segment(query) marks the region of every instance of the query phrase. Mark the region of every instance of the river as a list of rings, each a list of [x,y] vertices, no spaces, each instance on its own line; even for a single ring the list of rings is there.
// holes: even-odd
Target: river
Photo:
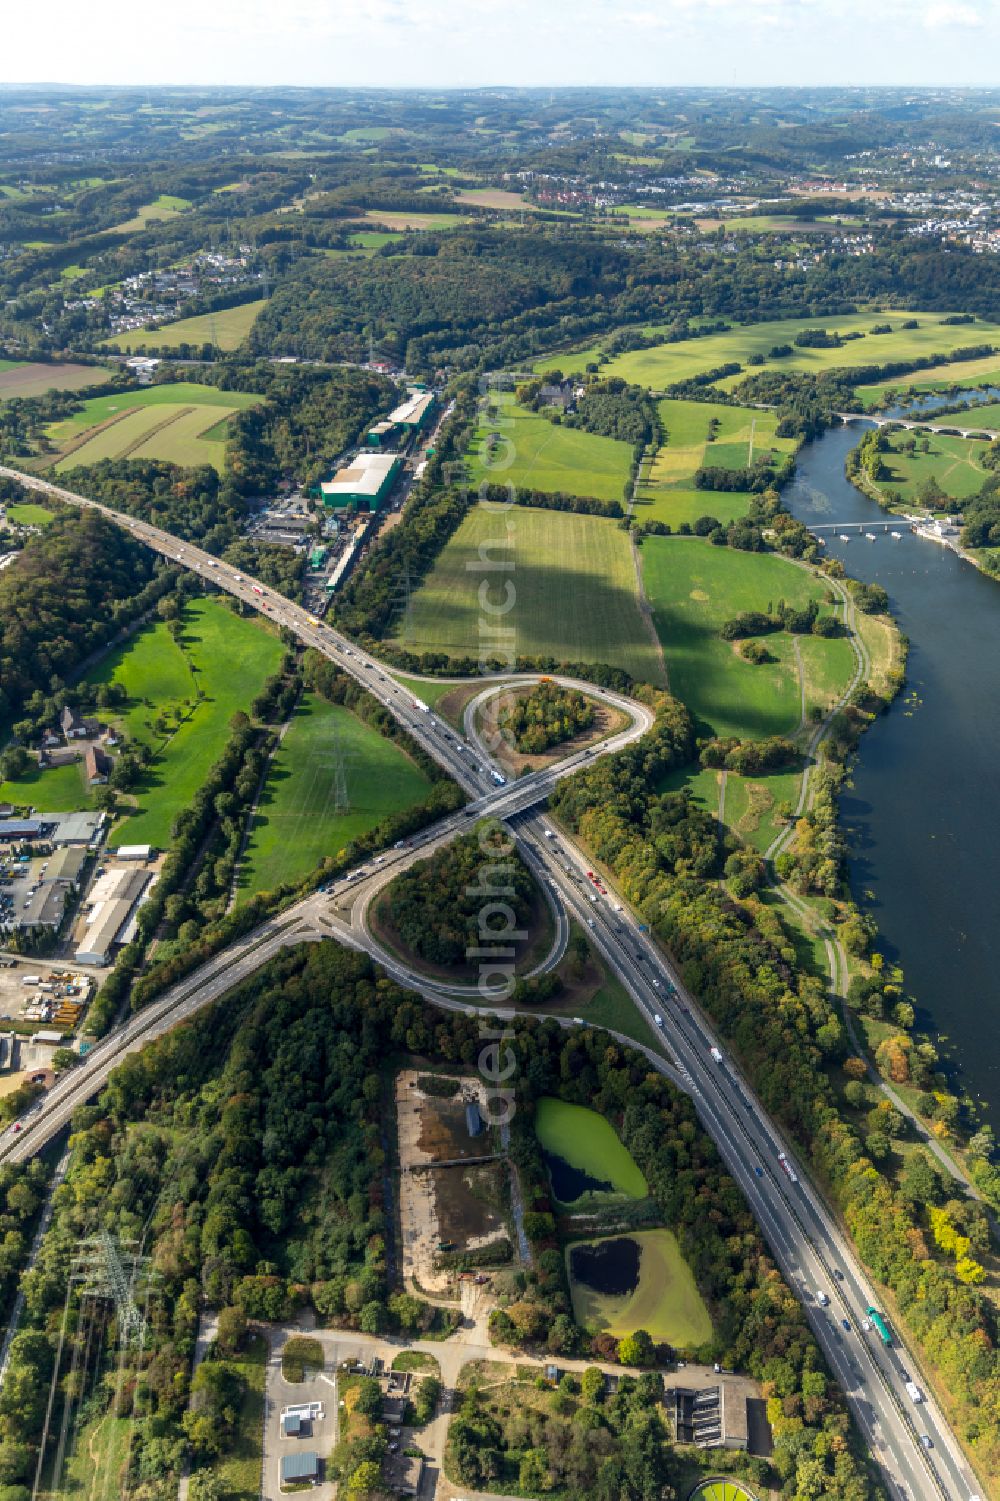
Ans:
[[[906,689],[862,738],[859,755],[840,805],[850,849],[850,880],[856,899],[876,916],[887,956],[903,965],[908,986],[921,1008],[919,1022],[935,1027],[973,1097],[996,1110],[1000,1103],[1000,828],[1000,583],[987,579],[949,549],[905,531],[898,542],[881,532],[872,544],[856,533],[847,545],[826,532],[828,553],[841,559],[852,576],[884,585],[897,621],[910,642]],[[855,426],[833,430],[801,450],[796,478],[783,494],[786,505],[803,523],[885,521],[884,513],[845,479],[844,460],[863,432]]]

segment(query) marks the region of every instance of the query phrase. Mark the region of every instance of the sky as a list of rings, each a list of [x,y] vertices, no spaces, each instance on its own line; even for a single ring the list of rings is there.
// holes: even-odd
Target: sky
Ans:
[[[670,0],[171,0],[167,7],[119,0],[49,0],[34,4],[5,4],[0,79],[6,82],[55,82],[101,85],[167,84],[473,87],[491,85],[748,85],[939,84],[1000,85],[1000,0]]]

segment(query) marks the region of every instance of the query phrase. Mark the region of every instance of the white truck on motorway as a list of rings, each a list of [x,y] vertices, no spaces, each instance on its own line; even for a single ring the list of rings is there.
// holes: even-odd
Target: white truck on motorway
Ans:
[[[923,1402],[924,1398],[922,1391],[916,1383],[911,1380],[905,1382],[905,1389],[912,1402],[916,1404]]]
[[[720,1050],[717,1047],[713,1046],[709,1048],[710,1055],[717,1064],[722,1064],[723,1060],[723,1056]]]
[[[820,1306],[825,1307],[829,1306],[830,1302],[829,1294],[821,1290],[816,1290],[816,1299]]]
[[[786,1155],[783,1151],[778,1154],[779,1164],[786,1175],[793,1184],[798,1182],[797,1175],[788,1160]]]

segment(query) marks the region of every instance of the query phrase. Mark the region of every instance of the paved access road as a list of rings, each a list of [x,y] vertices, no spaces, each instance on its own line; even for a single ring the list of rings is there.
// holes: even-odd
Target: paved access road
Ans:
[[[731,1062],[716,1062],[710,1048],[723,1049],[662,951],[629,915],[604,898],[594,904],[581,854],[535,808],[558,779],[583,765],[590,752],[579,752],[555,768],[507,785],[483,754],[476,755],[386,673],[378,661],[294,604],[203,551],[137,519],[95,506],[146,544],[266,614],[363,683],[470,795],[468,807],[425,833],[407,855],[413,858],[479,816],[502,817],[515,829],[522,853],[566,911],[583,923],[638,1007],[662,1032],[702,1122],[751,1206],[786,1278],[806,1308],[811,1325],[896,1498],[963,1501],[978,1494],[978,1485],[935,1401],[911,1405],[903,1387],[908,1373],[920,1381],[916,1361],[896,1337],[890,1349],[862,1328],[867,1309],[880,1301],[838,1222],[795,1164],[791,1149]],[[35,1114],[0,1140],[0,1161],[29,1156],[67,1124],[75,1107],[97,1092],[120,1057],[222,995],[287,944],[345,934],[377,956],[391,974],[401,967],[335,913],[336,890],[315,894],[267,923],[203,966],[98,1045],[83,1064],[33,1107]],[[600,695],[629,716],[629,729],[594,749],[605,754],[645,731],[651,720],[622,695]],[[96,505],[82,496],[17,471],[0,468],[1,473],[74,504]],[[431,994],[438,1004],[460,1007],[464,1002]],[[651,1062],[668,1074],[674,1071],[651,1052]],[[795,1181],[783,1170],[778,1153],[785,1153]]]

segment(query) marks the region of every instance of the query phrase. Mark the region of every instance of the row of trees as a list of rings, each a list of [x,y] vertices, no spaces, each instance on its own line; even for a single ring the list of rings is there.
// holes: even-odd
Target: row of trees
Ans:
[[[515,505],[580,514],[604,516],[614,519],[621,519],[625,513],[622,503],[617,500],[607,500],[596,497],[561,491],[544,491],[524,486],[509,487],[500,484],[484,483],[477,487],[476,498],[483,501],[506,504],[512,500]]]

